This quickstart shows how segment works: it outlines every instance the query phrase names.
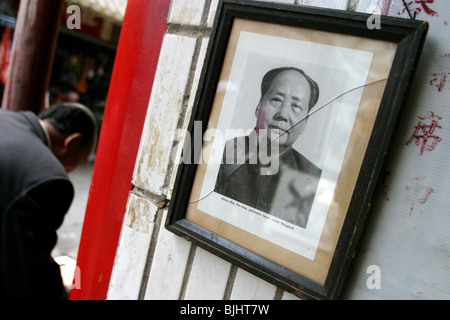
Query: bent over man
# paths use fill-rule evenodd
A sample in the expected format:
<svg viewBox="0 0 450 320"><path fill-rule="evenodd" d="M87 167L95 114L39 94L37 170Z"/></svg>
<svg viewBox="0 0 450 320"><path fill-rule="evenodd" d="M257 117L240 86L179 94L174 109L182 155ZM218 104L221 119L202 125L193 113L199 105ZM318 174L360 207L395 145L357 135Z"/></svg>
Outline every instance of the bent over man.
<svg viewBox="0 0 450 320"><path fill-rule="evenodd" d="M73 103L51 106L37 117L34 113L26 111L16 112L0 109L0 257L0 297L10 299L68 299L68 294L63 285L58 264L51 258L51 252L57 241L56 231L62 223L65 215L71 204L74 194L74 190L67 174L86 162L95 145L97 131L95 119L92 113L83 105Z"/></svg>

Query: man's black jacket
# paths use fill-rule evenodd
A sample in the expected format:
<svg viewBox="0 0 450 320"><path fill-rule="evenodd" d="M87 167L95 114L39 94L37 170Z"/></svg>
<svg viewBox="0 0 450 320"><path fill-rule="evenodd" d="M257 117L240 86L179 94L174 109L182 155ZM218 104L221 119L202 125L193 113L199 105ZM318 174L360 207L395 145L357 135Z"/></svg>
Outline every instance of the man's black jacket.
<svg viewBox="0 0 450 320"><path fill-rule="evenodd" d="M56 231L63 222L64 216L71 204L74 193L73 187L63 167L50 150L47 135L38 118L32 112L13 112L0 109L0 260L0 297L10 299L66 299L67 295L62 282L59 267L50 255L57 241Z"/></svg>

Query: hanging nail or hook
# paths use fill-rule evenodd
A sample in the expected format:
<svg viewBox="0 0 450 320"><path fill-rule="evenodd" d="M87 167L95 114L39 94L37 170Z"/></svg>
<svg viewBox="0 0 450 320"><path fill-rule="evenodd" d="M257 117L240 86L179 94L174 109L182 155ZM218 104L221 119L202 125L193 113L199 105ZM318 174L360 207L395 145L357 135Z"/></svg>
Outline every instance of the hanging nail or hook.
<svg viewBox="0 0 450 320"><path fill-rule="evenodd" d="M407 3L406 4L405 0L402 0L404 6L408 13L409 17L413 20L417 19L416 18L417 13L416 11L412 14Z"/></svg>

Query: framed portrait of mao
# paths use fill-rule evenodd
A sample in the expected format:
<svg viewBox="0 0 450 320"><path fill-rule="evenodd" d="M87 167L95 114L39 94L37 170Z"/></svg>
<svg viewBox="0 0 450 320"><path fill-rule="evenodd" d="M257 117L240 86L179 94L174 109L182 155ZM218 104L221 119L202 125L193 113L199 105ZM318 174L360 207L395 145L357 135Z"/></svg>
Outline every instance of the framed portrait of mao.
<svg viewBox="0 0 450 320"><path fill-rule="evenodd" d="M166 224L166 228L203 248L299 297L307 299L338 299L343 295L353 261L371 208L371 204L401 109L419 57L427 30L427 22L381 17L382 29L371 29L366 25L370 15L358 13L255 1L220 0L190 122L178 161L178 170Z"/></svg>

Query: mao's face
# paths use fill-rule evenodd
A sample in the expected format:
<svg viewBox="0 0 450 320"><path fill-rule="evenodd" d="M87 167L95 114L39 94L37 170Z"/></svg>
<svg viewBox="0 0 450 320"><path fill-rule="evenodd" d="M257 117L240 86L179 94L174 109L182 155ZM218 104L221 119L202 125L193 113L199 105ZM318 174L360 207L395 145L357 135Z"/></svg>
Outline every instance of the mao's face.
<svg viewBox="0 0 450 320"><path fill-rule="evenodd" d="M256 110L257 122L256 128L258 132L262 129L267 129L268 138L275 139L270 135L271 130L278 130L280 135L279 142L279 146L288 147L292 145L304 131L306 123L311 92L310 86L305 77L298 72L293 70L288 70L282 72L275 77L270 87L262 98Z"/></svg>

